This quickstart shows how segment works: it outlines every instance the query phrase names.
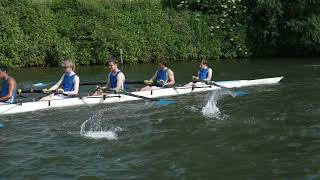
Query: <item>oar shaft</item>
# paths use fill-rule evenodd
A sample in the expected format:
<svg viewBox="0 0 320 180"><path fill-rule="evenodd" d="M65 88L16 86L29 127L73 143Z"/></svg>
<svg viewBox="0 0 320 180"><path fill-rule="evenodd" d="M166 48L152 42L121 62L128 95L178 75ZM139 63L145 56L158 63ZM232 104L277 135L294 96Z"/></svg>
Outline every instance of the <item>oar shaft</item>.
<svg viewBox="0 0 320 180"><path fill-rule="evenodd" d="M218 84L213 81L208 81L207 84L209 85L213 85L219 87L223 89L230 89L226 87Z"/></svg>
<svg viewBox="0 0 320 180"><path fill-rule="evenodd" d="M143 81L126 81L125 84L145 84L145 82Z"/></svg>
<svg viewBox="0 0 320 180"><path fill-rule="evenodd" d="M223 89L230 89L226 87L218 84L214 81L208 81L198 80L200 81L195 81L192 83L200 82L204 83L208 85L213 85L219 87Z"/></svg>
<svg viewBox="0 0 320 180"><path fill-rule="evenodd" d="M96 82L85 82L79 84L81 85L98 85L107 84L107 82L105 81L100 81ZM126 81L125 84L144 84L144 81Z"/></svg>
<svg viewBox="0 0 320 180"><path fill-rule="evenodd" d="M227 87L220 85L213 81L198 81L201 82L206 83L208 85L212 85L220 88L226 91L233 97L241 96L245 96L249 94L248 93L241 91L234 91Z"/></svg>
<svg viewBox="0 0 320 180"><path fill-rule="evenodd" d="M18 95L19 94L26 93L33 93L48 94L43 91L45 90L39 89L26 89L24 90L17 90ZM56 90L50 90L46 92L51 93L64 94Z"/></svg>
<svg viewBox="0 0 320 180"><path fill-rule="evenodd" d="M107 81L99 81L95 82L83 82L79 84L82 85L84 86L87 85L102 85L107 84ZM44 87L53 86L54 84L52 83L48 84L42 83L38 83L33 85L36 87ZM143 81L126 81L125 84L145 84L145 82ZM42 85L39 85L40 84Z"/></svg>
<svg viewBox="0 0 320 180"><path fill-rule="evenodd" d="M98 85L107 84L107 82L103 81L99 82L85 82L79 84L81 85Z"/></svg>
<svg viewBox="0 0 320 180"><path fill-rule="evenodd" d="M23 90L17 90L18 95L19 94L24 93L43 93L43 90L39 89L27 89Z"/></svg>
<svg viewBox="0 0 320 180"><path fill-rule="evenodd" d="M118 93L126 95L139 98L150 101L159 101L159 99L146 97L144 96L137 95L135 94L122 91Z"/></svg>

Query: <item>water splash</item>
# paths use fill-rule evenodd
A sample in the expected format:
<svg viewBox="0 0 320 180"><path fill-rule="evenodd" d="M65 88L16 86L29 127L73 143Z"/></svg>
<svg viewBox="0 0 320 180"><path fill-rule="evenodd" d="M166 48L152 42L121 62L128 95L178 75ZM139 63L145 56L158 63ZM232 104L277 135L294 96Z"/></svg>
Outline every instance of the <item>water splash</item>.
<svg viewBox="0 0 320 180"><path fill-rule="evenodd" d="M122 131L122 128L120 127L114 127L110 122L108 119L104 118L105 110L101 110L95 114L87 120L81 125L80 134L81 136L93 139L102 139L113 140L117 140L118 138L117 132Z"/></svg>
<svg viewBox="0 0 320 180"><path fill-rule="evenodd" d="M202 115L208 118L217 118L221 117L221 113L219 107L217 105L218 100L222 98L225 94L225 92L217 90L215 91L213 91L209 97L206 104L202 109Z"/></svg>

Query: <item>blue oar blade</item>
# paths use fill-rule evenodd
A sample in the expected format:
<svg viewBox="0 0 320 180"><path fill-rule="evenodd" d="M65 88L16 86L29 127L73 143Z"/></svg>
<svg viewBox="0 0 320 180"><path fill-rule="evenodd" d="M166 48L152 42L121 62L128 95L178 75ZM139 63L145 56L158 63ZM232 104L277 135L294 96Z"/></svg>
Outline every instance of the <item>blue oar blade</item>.
<svg viewBox="0 0 320 180"><path fill-rule="evenodd" d="M5 127L3 123L2 125L0 122L0 128L4 128Z"/></svg>
<svg viewBox="0 0 320 180"><path fill-rule="evenodd" d="M242 91L235 91L234 94L236 96L242 97L245 96L249 95L249 93Z"/></svg>
<svg viewBox="0 0 320 180"><path fill-rule="evenodd" d="M158 105L162 105L160 106L165 105L175 104L176 102L177 101L169 100L160 99L158 102Z"/></svg>

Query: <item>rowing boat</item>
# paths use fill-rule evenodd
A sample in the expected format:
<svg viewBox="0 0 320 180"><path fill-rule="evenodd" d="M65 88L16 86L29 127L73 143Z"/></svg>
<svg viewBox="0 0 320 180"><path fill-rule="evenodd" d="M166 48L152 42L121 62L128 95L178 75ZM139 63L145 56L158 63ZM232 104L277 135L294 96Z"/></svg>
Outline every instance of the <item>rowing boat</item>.
<svg viewBox="0 0 320 180"><path fill-rule="evenodd" d="M105 96L90 96L69 98L52 100L48 101L42 101L30 102L14 104L5 104L0 106L0 115L21 113L53 108L72 106L87 105L91 105L109 103L113 103L124 102L128 101L141 100L141 98L131 96L123 94L112 94ZM204 83L196 83L195 86L184 87L186 86L179 87L162 89L147 91L143 91L131 92L133 94L150 98L154 98L174 96L192 93L210 91L220 89L219 87L215 86L208 85ZM275 78L270 78L251 80L239 80L225 81L221 81L215 82L218 84L225 87L230 88L237 88L241 87L257 85L274 84L280 82L283 77L273 77Z"/></svg>

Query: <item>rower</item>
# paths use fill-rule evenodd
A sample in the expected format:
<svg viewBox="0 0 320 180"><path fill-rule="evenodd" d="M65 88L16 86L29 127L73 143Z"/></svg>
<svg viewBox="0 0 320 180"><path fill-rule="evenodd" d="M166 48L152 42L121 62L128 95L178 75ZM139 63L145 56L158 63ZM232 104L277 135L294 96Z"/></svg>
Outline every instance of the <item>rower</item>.
<svg viewBox="0 0 320 180"><path fill-rule="evenodd" d="M213 73L212 69L208 67L208 61L203 59L199 63L200 70L198 71L197 76L192 76L192 78L194 82L191 82L185 85L186 86L190 86L195 82L203 82L210 81L212 79L212 75Z"/></svg>
<svg viewBox="0 0 320 180"><path fill-rule="evenodd" d="M0 69L0 79L2 79L3 80L2 85L2 89L0 99L0 103L1 105L6 104L12 104L16 103L16 98L17 94L16 87L16 82L14 78L8 75L7 70L8 69L4 66L1 66Z"/></svg>
<svg viewBox="0 0 320 180"><path fill-rule="evenodd" d="M163 60L161 60L158 65L158 69L150 80L146 80L145 83L150 85L148 85L141 89L141 91L146 91L154 89L166 88L171 87L175 84L174 74L172 70L168 68L167 62ZM152 86L152 85L155 80L155 86Z"/></svg>
<svg viewBox="0 0 320 180"><path fill-rule="evenodd" d="M109 65L110 72L108 75L107 84L105 88L101 87L99 87L98 86L96 94L95 92L94 95L101 95L104 91L104 89L111 90L109 91L114 91L115 93L119 93L120 91L124 91L125 76L123 72L122 73L118 66L119 64L118 60L115 58L111 58L108 62L108 67Z"/></svg>
<svg viewBox="0 0 320 180"><path fill-rule="evenodd" d="M43 90L46 94L46 92L51 93L52 91L56 91L59 93L58 95L52 94L48 96L41 99L42 100L61 99L70 97L77 96L79 92L79 88L80 80L79 76L74 72L75 70L75 65L73 61L69 60L63 62L63 68L65 72L57 83L48 90L45 89Z"/></svg>

